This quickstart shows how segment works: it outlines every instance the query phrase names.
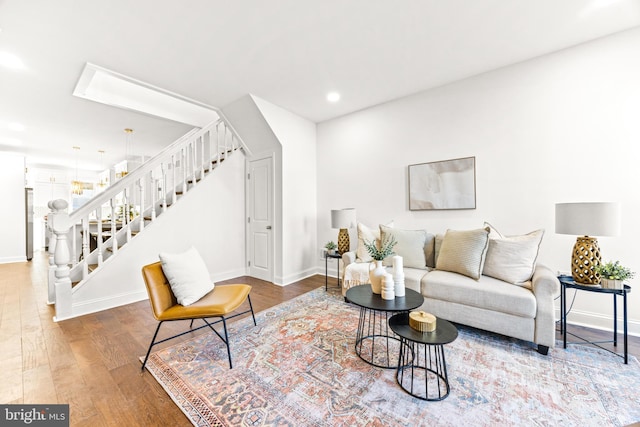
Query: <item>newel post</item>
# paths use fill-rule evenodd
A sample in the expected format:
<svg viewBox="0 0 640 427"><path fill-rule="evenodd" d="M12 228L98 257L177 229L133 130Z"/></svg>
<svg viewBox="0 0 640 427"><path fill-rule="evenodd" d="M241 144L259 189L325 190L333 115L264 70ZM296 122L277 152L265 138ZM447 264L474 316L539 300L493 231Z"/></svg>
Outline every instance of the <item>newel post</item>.
<svg viewBox="0 0 640 427"><path fill-rule="evenodd" d="M59 320L71 317L72 311L72 284L70 278L70 270L69 266L70 254L67 239L70 227L69 215L66 211L68 204L65 200L59 199L50 202L52 212L47 219L52 231L52 239L55 240L53 260L55 267L54 274L55 278L53 291L56 313L54 320Z"/></svg>

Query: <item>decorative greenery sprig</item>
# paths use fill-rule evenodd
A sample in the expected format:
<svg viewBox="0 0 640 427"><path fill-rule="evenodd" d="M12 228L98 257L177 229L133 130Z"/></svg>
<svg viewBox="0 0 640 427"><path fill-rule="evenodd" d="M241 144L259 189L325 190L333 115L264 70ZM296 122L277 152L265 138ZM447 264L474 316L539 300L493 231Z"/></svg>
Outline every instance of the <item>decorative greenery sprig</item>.
<svg viewBox="0 0 640 427"><path fill-rule="evenodd" d="M370 256L375 260L380 261L389 256L394 255L393 248L397 243L397 242L392 234L390 238L386 236L381 242L379 249L374 242L364 240L364 244Z"/></svg>
<svg viewBox="0 0 640 427"><path fill-rule="evenodd" d="M325 248L328 250L333 250L337 248L336 242L330 241L326 243Z"/></svg>
<svg viewBox="0 0 640 427"><path fill-rule="evenodd" d="M604 264L600 264L594 267L595 272L603 278L611 280L625 280L633 278L636 272L631 271L630 268L622 266L618 260L614 262L610 261Z"/></svg>

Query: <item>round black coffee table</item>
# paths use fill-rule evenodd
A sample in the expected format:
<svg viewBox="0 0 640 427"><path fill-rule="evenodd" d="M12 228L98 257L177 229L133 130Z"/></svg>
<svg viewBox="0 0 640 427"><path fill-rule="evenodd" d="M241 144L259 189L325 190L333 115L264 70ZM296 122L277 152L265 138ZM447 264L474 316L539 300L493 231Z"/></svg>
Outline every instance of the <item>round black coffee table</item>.
<svg viewBox="0 0 640 427"><path fill-rule="evenodd" d="M373 293L370 285L362 285L350 288L344 296L348 301L360 307L359 321L356 335L355 348L356 354L364 361L374 366L384 368L397 368L398 362L400 339L389 330L389 318L392 314L400 312L406 313L421 306L425 298L419 293L410 289L405 289L405 296L389 300L382 299L381 295Z"/></svg>
<svg viewBox="0 0 640 427"><path fill-rule="evenodd" d="M389 320L389 326L401 339L399 362L396 377L398 384L409 394L420 399L430 401L437 401L442 400L448 396L450 392L444 350L444 345L450 343L456 339L458 335L457 329L452 323L438 317L436 321L436 329L432 332L422 332L415 330L408 325L409 316L406 312L393 315Z"/></svg>

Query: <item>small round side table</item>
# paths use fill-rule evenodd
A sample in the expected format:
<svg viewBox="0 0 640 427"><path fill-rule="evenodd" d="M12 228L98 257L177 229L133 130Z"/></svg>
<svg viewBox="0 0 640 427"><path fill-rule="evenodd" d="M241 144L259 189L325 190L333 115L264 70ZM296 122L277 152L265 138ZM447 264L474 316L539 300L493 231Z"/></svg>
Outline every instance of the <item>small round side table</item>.
<svg viewBox="0 0 640 427"><path fill-rule="evenodd" d="M350 302L360 307L360 313L355 345L356 354L364 361L374 366L389 369L398 367L397 352L396 348L400 343L400 339L390 331L388 321L391 314L402 312L406 313L421 306L425 298L419 293L407 288L404 297L399 297L392 300L383 300L379 294L373 294L370 285L362 285L349 288L344 298Z"/></svg>
<svg viewBox="0 0 640 427"><path fill-rule="evenodd" d="M450 392L444 349L444 345L453 342L458 336L457 328L447 320L436 318L436 329L432 332L422 332L415 330L409 326L409 316L406 312L393 315L389 320L389 326L401 339L399 362L396 375L397 382L404 391L417 398L428 401L439 401L445 399Z"/></svg>

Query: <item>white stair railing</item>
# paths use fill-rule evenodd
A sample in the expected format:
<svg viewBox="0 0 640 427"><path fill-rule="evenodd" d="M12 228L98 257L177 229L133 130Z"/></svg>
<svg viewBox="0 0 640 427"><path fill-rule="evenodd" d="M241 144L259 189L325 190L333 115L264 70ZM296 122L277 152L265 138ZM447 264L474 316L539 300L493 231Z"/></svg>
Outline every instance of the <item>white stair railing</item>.
<svg viewBox="0 0 640 427"><path fill-rule="evenodd" d="M120 248L145 229L145 221L152 222L181 196L186 193L236 149L242 149L248 154L247 148L229 123L223 117L200 129L193 129L146 162L110 186L87 203L70 214L66 210L68 203L63 200L51 201L47 225L52 232L50 247L48 302L56 304L56 318L61 319L71 317L73 291L83 284L88 277L117 254Z"/></svg>

